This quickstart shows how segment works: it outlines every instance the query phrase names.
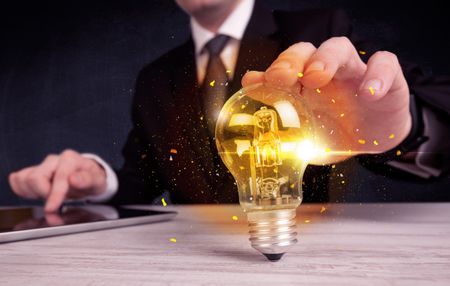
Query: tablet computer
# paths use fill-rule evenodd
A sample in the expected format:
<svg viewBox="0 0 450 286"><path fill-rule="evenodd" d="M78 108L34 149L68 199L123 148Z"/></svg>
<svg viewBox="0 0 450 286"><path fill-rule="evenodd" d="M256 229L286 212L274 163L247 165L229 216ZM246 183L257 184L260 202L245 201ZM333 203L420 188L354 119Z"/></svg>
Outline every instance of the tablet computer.
<svg viewBox="0 0 450 286"><path fill-rule="evenodd" d="M64 206L58 213L45 213L42 207L0 207L0 243L1 243L59 235L97 230L158 222L165 221L172 219L177 213L173 211L163 211L125 207L114 207L103 205L84 205L82 206Z"/></svg>

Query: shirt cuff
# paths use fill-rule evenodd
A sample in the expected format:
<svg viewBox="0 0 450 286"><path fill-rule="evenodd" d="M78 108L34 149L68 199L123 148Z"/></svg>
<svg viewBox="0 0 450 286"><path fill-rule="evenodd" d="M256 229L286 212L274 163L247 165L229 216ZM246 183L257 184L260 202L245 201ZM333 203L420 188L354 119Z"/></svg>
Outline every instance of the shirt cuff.
<svg viewBox="0 0 450 286"><path fill-rule="evenodd" d="M117 176L111 167L102 159L98 155L88 153L84 153L82 156L96 161L104 170L106 174L106 191L101 194L97 195L93 195L85 197L84 200L91 202L100 203L105 202L112 198L116 193L118 189L118 181Z"/></svg>
<svg viewBox="0 0 450 286"><path fill-rule="evenodd" d="M443 167L439 158L442 145L448 145L446 136L447 132L446 128L443 124L432 111L425 107L422 109L422 115L424 126L424 135L430 139L421 145L420 145L415 156L413 157L413 161L400 161L391 161L386 164L402 170L416 175L423 178L438 177L443 173L444 165Z"/></svg>

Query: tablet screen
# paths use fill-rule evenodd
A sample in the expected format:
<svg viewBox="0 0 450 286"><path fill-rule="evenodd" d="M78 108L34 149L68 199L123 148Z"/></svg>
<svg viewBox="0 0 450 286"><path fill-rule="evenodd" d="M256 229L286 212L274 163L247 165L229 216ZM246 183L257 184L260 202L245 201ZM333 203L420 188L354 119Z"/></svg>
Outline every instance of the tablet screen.
<svg viewBox="0 0 450 286"><path fill-rule="evenodd" d="M30 234L30 230L34 230L58 228L61 229L61 226L82 225L90 224L97 226L80 229L81 231L122 226L160 221L169 219L175 215L175 212L165 212L153 210L134 209L123 207L114 207L103 205L85 205L83 206L64 206L58 213L45 213L42 207L26 207L0 208L0 242L2 242L1 236L7 233L11 234L25 231ZM108 224L102 224L98 222L108 222ZM71 230L69 226L63 229ZM120 223L114 223L114 221L120 221ZM51 234L48 230L46 233ZM70 233L70 231L65 232Z"/></svg>

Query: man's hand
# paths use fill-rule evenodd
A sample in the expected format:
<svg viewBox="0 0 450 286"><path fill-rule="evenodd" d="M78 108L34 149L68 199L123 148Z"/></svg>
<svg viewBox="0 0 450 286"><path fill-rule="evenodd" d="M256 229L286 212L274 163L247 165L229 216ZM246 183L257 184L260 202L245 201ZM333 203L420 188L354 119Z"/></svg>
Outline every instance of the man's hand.
<svg viewBox="0 0 450 286"><path fill-rule="evenodd" d="M10 174L9 181L11 187L16 194L25 198L32 199L37 199L41 198L46 200L45 212L56 212L66 198L75 199L91 195L96 195L105 192L106 188L106 175L104 169L92 159L85 158L75 151L70 150L66 150L59 155L48 155L41 164L23 169Z"/></svg>
<svg viewBox="0 0 450 286"><path fill-rule="evenodd" d="M351 155L365 153L381 153L395 147L409 134L411 127L411 116L409 110L409 89L396 56L389 52L378 52L371 56L367 65L361 60L358 53L352 43L346 37L338 37L327 40L317 49L311 43L300 42L290 47L282 53L265 72L250 71L241 79L244 87L252 84L261 83L293 91L300 96L304 97L316 120L320 144L337 156L330 156L324 161L314 163L329 163L347 158Z"/></svg>

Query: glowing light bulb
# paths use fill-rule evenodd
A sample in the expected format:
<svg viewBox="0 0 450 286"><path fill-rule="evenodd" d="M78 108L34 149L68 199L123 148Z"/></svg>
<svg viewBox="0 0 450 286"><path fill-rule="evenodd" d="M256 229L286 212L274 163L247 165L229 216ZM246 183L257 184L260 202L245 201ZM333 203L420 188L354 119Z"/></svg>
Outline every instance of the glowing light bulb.
<svg viewBox="0 0 450 286"><path fill-rule="evenodd" d="M221 111L217 122L215 135L218 151L224 163L231 172L237 183L240 203L247 215L251 245L266 256L270 261L278 261L288 249L297 242L296 221L296 209L302 201L302 180L304 172L309 160L316 156L317 150L315 143L313 118L299 95L260 84L242 89L231 97L225 104Z"/></svg>

